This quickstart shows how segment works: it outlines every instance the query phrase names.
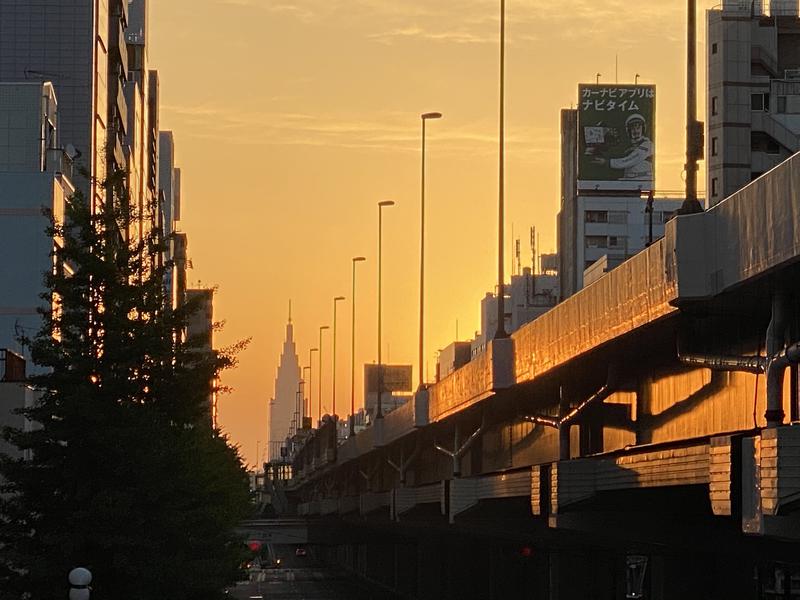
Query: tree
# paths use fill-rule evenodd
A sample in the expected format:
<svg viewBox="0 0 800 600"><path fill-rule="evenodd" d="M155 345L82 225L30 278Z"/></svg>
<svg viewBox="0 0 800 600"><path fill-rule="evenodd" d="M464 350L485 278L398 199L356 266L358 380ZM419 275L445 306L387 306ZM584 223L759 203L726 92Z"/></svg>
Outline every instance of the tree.
<svg viewBox="0 0 800 600"><path fill-rule="evenodd" d="M47 600L66 596L66 574L75 566L87 566L94 574L92 600L212 599L221 597L223 587L236 579L244 550L232 530L250 511L248 479L237 449L211 425L208 402L210 386L222 369L235 366L235 353L199 352L184 335L186 322L194 307L185 305L173 310L167 302L163 283L167 266L159 259L166 243L157 226L141 239L129 239L139 217L131 211L119 179L108 184L110 201L94 215L79 193L67 201L64 223L53 223L51 233L58 241L53 272L47 274L42 329L31 343L33 361L47 372L31 379L42 395L37 405L23 412L34 425L33 431L5 430L5 437L22 450L30 450L31 460L0 459L0 476L3 482L0 504L0 598Z"/></svg>

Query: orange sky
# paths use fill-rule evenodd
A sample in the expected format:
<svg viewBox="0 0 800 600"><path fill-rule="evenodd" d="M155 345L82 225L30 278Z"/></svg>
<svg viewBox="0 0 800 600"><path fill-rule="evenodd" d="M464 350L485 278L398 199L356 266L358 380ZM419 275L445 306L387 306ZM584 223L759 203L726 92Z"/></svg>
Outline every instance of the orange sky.
<svg viewBox="0 0 800 600"><path fill-rule="evenodd" d="M419 210L419 113L436 110L446 116L428 127L428 210L426 355L433 374L435 350L454 340L457 320L462 340L479 328L479 300L493 285L496 269L498 0L171 0L151 3L150 63L161 72L161 128L175 131L178 166L182 167L183 221L194 266L189 282L219 286L215 316L227 323L217 345L253 336L239 368L224 378L236 390L220 401L220 421L252 464L267 438L267 409L285 329L288 299L292 299L301 364L307 364L309 347L318 345L318 326L331 323L333 296L350 296L351 257L362 254L369 258L359 271L357 365L376 359L376 306L377 200L394 199L398 205L384 212L384 358L390 362L417 362ZM528 228L536 225L544 251L554 251L559 191L559 109L576 101L577 82L614 81L617 55L620 82L639 81L658 85L657 187L664 190L682 189L684 108L685 2L672 0L507 0L507 236L512 225L523 242L523 263L529 263ZM337 399L349 399L349 304L339 306ZM326 337L326 399L330 396L330 337ZM700 76L703 72L703 17L700 13ZM700 0L701 9L719 3ZM357 366L357 402L361 382Z"/></svg>

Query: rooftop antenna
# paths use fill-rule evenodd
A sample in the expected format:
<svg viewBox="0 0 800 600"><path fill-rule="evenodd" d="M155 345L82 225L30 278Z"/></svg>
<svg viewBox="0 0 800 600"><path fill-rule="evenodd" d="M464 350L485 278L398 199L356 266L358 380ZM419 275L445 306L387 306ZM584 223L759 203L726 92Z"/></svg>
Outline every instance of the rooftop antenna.
<svg viewBox="0 0 800 600"><path fill-rule="evenodd" d="M511 255L513 258L515 249L514 240L514 224L512 221L511 228L511 234L510 238L511 250ZM515 269L515 265L512 258L512 275L516 275Z"/></svg>
<svg viewBox="0 0 800 600"><path fill-rule="evenodd" d="M600 81L601 73L597 72L599 73L596 73L596 84L598 84L599 86Z"/></svg>
<svg viewBox="0 0 800 600"><path fill-rule="evenodd" d="M531 254L533 273L535 276L537 273L536 246L536 242L535 235L536 229L534 225L530 229L530 244L532 255Z"/></svg>
<svg viewBox="0 0 800 600"><path fill-rule="evenodd" d="M522 270L521 261L521 240L516 238L515 243L515 251L517 270L517 275L521 274Z"/></svg>
<svg viewBox="0 0 800 600"><path fill-rule="evenodd" d="M292 323L292 301L293 300L289 299L289 309L288 322L291 323Z"/></svg>
<svg viewBox="0 0 800 600"><path fill-rule="evenodd" d="M537 233L536 243L537 253L537 262L539 263L538 268L539 272L542 272L542 268L541 263L542 259L542 255L540 250L541 246L540 238L540 234Z"/></svg>
<svg viewBox="0 0 800 600"><path fill-rule="evenodd" d="M640 79L640 74L636 73L635 76L635 85L638 85L639 77Z"/></svg>

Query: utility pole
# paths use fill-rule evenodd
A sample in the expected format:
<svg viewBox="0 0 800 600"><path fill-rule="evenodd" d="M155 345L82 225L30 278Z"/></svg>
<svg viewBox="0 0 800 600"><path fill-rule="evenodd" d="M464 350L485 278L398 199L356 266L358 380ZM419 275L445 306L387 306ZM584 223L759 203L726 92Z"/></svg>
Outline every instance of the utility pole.
<svg viewBox="0 0 800 600"><path fill-rule="evenodd" d="M697 197L697 183L698 161L703 158L704 135L702 122L697 121L697 102L696 25L696 0L688 0L687 31L687 85L686 128L686 159L685 170L686 184L685 199L677 214L693 214L704 211Z"/></svg>

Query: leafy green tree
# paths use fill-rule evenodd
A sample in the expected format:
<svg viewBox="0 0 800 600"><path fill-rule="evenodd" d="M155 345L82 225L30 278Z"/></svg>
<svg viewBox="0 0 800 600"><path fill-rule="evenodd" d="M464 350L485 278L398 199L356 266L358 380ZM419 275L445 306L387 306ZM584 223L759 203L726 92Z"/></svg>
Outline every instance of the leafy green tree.
<svg viewBox="0 0 800 600"><path fill-rule="evenodd" d="M119 181L109 183L111 201L95 215L78 193L67 202L64 223L53 223L50 233L59 241L52 272L47 274L42 329L30 343L34 363L47 370L31 381L42 393L39 403L23 412L34 425L31 431L5 430L6 438L29 455L29 460L0 458L0 598L47 600L66 597L68 571L83 565L94 573L92 600L214 599L222 597L222 589L237 578L244 548L232 531L250 513L248 478L237 450L211 423L209 395L219 372L235 365L235 352L209 352L198 349L182 334L194 306L169 307L164 288L166 266L160 258L166 242L156 226L145 236L131 235L140 216L132 213Z"/></svg>

